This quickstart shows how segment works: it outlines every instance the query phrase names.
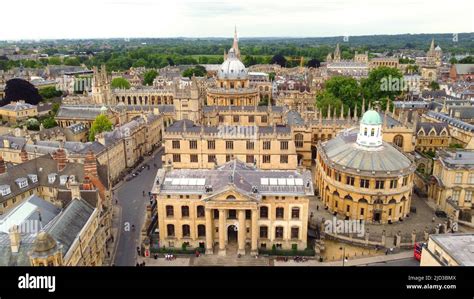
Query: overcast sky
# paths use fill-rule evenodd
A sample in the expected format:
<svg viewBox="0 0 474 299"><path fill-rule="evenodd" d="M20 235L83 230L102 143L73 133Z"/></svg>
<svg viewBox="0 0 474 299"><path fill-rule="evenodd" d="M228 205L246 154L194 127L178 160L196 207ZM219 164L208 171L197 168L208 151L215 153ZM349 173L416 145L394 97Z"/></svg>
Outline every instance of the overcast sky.
<svg viewBox="0 0 474 299"><path fill-rule="evenodd" d="M84 0L77 1L63 0L12 0L1 1L0 40L11 39L80 38L147 37L232 37L234 25L238 27L239 35L243 37L284 36L328 36L412 33L447 33L474 32L474 0L399 0L395 1L377 0L213 0Z"/></svg>

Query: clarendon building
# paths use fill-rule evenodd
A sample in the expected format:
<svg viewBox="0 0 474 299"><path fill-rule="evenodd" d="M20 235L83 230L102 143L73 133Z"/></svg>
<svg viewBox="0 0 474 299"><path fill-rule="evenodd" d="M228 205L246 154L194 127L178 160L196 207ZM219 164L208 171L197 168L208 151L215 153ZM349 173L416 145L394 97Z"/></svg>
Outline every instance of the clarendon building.
<svg viewBox="0 0 474 299"><path fill-rule="evenodd" d="M326 209L335 214L339 214L347 219L354 219L380 223L392 223L402 220L409 214L412 194L415 165L413 158L394 146L384 141L382 135L382 119L379 113L374 110L368 110L362 117L359 130L345 130L332 140L317 143L317 151L315 180L320 195Z"/></svg>
<svg viewBox="0 0 474 299"><path fill-rule="evenodd" d="M307 170L261 170L236 159L234 159L212 170L192 169L173 169L173 162L158 171L152 191L157 201L158 225L160 233L160 247L172 247L188 246L205 248L207 254L215 253L222 255L234 253L256 255L259 249L267 249L276 248L286 250L304 250L307 246L308 197L314 194L311 173Z"/></svg>

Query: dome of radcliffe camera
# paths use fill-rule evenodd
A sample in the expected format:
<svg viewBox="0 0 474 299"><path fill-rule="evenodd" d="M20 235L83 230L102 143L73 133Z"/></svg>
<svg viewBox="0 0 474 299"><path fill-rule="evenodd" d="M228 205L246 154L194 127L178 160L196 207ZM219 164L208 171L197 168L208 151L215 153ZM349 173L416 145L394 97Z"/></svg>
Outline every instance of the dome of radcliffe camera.
<svg viewBox="0 0 474 299"><path fill-rule="evenodd" d="M222 64L219 69L218 74L219 78L230 79L241 79L246 77L247 75L247 71L244 64L236 57L234 49L230 49L227 58Z"/></svg>
<svg viewBox="0 0 474 299"><path fill-rule="evenodd" d="M368 110L370 111L365 112L362 118L361 123L367 125L380 125L382 124L382 120L379 113L377 111L373 110Z"/></svg>

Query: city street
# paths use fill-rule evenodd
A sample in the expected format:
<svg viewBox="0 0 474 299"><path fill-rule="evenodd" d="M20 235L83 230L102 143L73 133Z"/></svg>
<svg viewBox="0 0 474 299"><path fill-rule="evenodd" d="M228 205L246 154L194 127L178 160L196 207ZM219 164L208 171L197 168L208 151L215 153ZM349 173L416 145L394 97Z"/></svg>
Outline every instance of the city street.
<svg viewBox="0 0 474 299"><path fill-rule="evenodd" d="M145 157L144 164L150 165L150 169L145 168L135 177L129 181L125 181L115 190L114 195L117 200L122 212L120 219L120 223L117 236L118 242L115 257L114 264L118 266L134 266L136 262L137 251L136 250L140 236L140 232L145 216L146 206L149 202L149 198L148 193L151 189L157 170L161 165L161 156L163 151L159 150L155 154L153 158ZM135 225L135 231L131 229L132 225ZM127 224L131 230L126 231ZM143 189L147 195L143 196ZM153 167L155 162L158 168Z"/></svg>

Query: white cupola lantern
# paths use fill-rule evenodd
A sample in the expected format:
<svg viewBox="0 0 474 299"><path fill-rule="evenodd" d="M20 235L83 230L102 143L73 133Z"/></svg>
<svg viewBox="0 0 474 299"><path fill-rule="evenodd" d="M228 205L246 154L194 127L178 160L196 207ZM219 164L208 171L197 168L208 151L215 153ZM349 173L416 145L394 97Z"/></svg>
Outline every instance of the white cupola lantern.
<svg viewBox="0 0 474 299"><path fill-rule="evenodd" d="M379 113L374 110L369 110L365 112L360 123L360 129L357 138L357 144L362 146L369 147L377 147L382 145L382 120Z"/></svg>

